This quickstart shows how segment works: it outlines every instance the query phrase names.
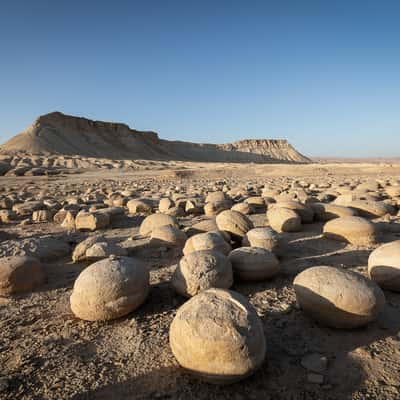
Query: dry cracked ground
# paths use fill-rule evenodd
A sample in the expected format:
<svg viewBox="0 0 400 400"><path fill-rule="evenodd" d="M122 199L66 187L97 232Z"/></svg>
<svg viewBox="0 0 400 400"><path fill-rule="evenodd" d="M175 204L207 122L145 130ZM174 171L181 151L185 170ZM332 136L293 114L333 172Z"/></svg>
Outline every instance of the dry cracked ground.
<svg viewBox="0 0 400 400"><path fill-rule="evenodd" d="M323 222L304 223L300 232L281 234L280 275L270 280L253 283L235 282L232 288L247 297L262 319L267 345L267 357L261 368L247 379L231 385L221 386L204 383L192 377L180 368L169 347L168 332L176 311L186 300L175 292L169 280L181 255L180 249L149 246L148 240L138 236L139 226L146 214L129 214L127 209L106 228L91 232L70 231L57 222L32 222L32 209L24 215L8 215L0 226L0 256L25 252L40 257L45 269L47 281L33 292L0 298L0 399L236 399L400 399L400 294L385 290L386 305L377 320L361 329L339 330L324 327L307 317L297 305L292 283L294 278L300 271L315 265L329 265L356 271L366 275L368 258L371 251L380 244L400 239L400 226L397 215L400 200L390 199L397 213L372 219L379 229L379 243L371 246L357 246L327 239L322 234ZM266 187L292 197L313 196L322 201L331 201L339 187L358 187L364 183L379 182L376 193L382 193L385 186L398 184L400 177L400 164L291 165L192 164L186 167L165 166L163 170L154 170L150 164L146 171L102 170L81 170L72 175L17 177L0 177L1 198L9 197L16 203L48 200L48 204L63 206L76 203L81 207L88 207L90 193L102 193L98 201L110 199L123 207L123 197L159 199L173 193L203 201L206 193L218 190L230 191L236 202L251 196L259 195ZM70 310L69 301L74 281L88 263L73 263L70 256L75 245L90 236L100 234L126 248L129 254L143 259L150 269L151 294L143 305L127 316L108 322L89 322L77 319ZM180 225L184 230L207 217L196 212L177 216ZM255 226L267 226L266 212L262 211L249 215ZM306 361L310 359L324 362L322 367Z"/></svg>

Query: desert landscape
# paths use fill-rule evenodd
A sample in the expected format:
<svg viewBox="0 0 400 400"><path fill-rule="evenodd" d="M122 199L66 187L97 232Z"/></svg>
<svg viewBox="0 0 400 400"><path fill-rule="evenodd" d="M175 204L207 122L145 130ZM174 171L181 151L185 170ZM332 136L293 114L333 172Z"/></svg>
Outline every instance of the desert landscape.
<svg viewBox="0 0 400 400"><path fill-rule="evenodd" d="M394 159L367 160L313 159L301 154L285 140L247 139L228 144L201 144L163 140L154 132L135 131L124 124L95 121L54 112L37 118L25 131L7 141L0 149L0 399L346 399L400 399L400 387L400 164Z"/></svg>

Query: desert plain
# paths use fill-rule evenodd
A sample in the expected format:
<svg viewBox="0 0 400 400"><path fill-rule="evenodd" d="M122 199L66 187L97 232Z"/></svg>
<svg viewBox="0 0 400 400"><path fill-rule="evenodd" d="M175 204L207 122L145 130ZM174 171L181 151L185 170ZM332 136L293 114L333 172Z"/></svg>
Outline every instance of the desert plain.
<svg viewBox="0 0 400 400"><path fill-rule="evenodd" d="M299 273L311 267L323 265L353 271L368 278L368 259L372 251L383 244L400 239L399 197L388 195L387 187L400 188L400 164L389 162L282 164L228 163L205 163L178 161L138 161L128 167L121 162L80 163L80 157L74 157L75 162L55 174L0 177L2 223L0 227L0 257L28 254L39 260L44 274L43 282L30 291L0 296L0 399L7 399L368 399L400 399L400 294L384 289L385 305L373 321L359 328L337 329L319 323L304 313L296 300L293 281ZM214 221L216 216L204 214L207 194L220 191L235 205L257 197L262 200L250 205L247 216L256 228L270 226L266 211L274 204L290 200L307 204L332 202L344 192L390 205L391 213L366 217L376 228L377 238L374 243L361 245L328 238L322 233L326 222L314 217L295 232L279 232L279 273L267 280L245 281L235 278L231 289L245 296L257 312L265 335L266 355L264 362L250 377L228 385L208 383L193 376L180 366L170 347L169 330L177 310L188 300L176 292L170 281L182 255L182 245L162 244L140 234L139 229L146 216L157 213L161 198L173 199L169 209L182 231L189 237L201 232L192 227L202 221ZM106 321L86 321L75 316L70 307L70 298L75 280L91 262L87 259L72 261L72 255L77 245L90 237L101 237L101 241L124 249L124 254L144 262L150 273L150 293L141 306L122 317ZM114 209L106 226L92 229L78 229L73 220L79 210L93 211ZM126 205L132 199L146 199L147 208ZM60 210L70 210L72 221L64 223ZM233 248L242 246L237 242L231 244Z"/></svg>

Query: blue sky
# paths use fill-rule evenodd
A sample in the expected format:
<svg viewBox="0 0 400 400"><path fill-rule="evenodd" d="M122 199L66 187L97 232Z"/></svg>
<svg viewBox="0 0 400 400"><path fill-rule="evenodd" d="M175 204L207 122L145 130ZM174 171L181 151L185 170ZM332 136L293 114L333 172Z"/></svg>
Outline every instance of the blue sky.
<svg viewBox="0 0 400 400"><path fill-rule="evenodd" d="M221 143L247 138L285 138L307 156L400 156L400 1L309 1L305 0L247 1L100 1L0 0L0 142L23 130L39 115L56 110L95 119L125 122L135 129L156 130L162 138Z"/></svg>

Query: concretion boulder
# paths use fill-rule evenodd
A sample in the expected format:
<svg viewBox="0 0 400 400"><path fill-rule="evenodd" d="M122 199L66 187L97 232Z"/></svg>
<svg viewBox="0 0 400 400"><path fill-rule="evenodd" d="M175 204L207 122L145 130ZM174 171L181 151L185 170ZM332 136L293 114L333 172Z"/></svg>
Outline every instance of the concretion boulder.
<svg viewBox="0 0 400 400"><path fill-rule="evenodd" d="M387 214L395 214L395 210L392 206L381 201L353 200L348 206L356 210L358 214L362 217L369 218L378 218L383 216Z"/></svg>
<svg viewBox="0 0 400 400"><path fill-rule="evenodd" d="M240 202L242 203L238 203L231 207L231 210L237 211L245 215L247 215L251 214L253 210L250 204L249 204L245 202Z"/></svg>
<svg viewBox="0 0 400 400"><path fill-rule="evenodd" d="M209 192L206 197L205 200L206 203L211 202L215 202L224 201L228 199L225 193L221 191L217 191L215 192Z"/></svg>
<svg viewBox="0 0 400 400"><path fill-rule="evenodd" d="M195 296L180 307L171 325L169 337L172 351L180 365L191 373L209 382L226 384L238 381L250 375L262 365L266 352L266 343L262 323L255 310L242 295L235 292L219 289L210 289Z"/></svg>
<svg viewBox="0 0 400 400"><path fill-rule="evenodd" d="M153 246L165 246L169 248L178 247L183 247L187 239L187 237L185 233L175 226L170 225L166 225L160 227L153 230L150 237L150 244Z"/></svg>
<svg viewBox="0 0 400 400"><path fill-rule="evenodd" d="M146 217L142 222L140 226L139 231L140 235L145 236L151 236L152 231L163 226L170 225L179 228L177 221L174 217L160 213L152 214Z"/></svg>
<svg viewBox="0 0 400 400"><path fill-rule="evenodd" d="M260 196L251 196L244 200L244 202L248 204L252 210L257 213L262 213L266 211L266 204L264 198Z"/></svg>
<svg viewBox="0 0 400 400"><path fill-rule="evenodd" d="M368 261L368 271L370 278L378 284L382 288L394 291L400 291L400 240L397 240L383 245L375 249L370 255Z"/></svg>
<svg viewBox="0 0 400 400"><path fill-rule="evenodd" d="M280 268L279 262L275 255L270 251L264 248L252 247L242 247L234 250L228 255L235 275L240 279L246 281L258 281L271 278L279 272Z"/></svg>
<svg viewBox="0 0 400 400"><path fill-rule="evenodd" d="M264 248L268 250L273 252L277 250L280 241L279 236L272 228L268 227L263 227L259 228L254 228L247 232L242 241L242 246L246 247L250 246L253 247Z"/></svg>
<svg viewBox="0 0 400 400"><path fill-rule="evenodd" d="M174 207L175 205L174 201L169 198L163 198L161 199L160 199L158 207L159 211L163 213Z"/></svg>
<svg viewBox="0 0 400 400"><path fill-rule="evenodd" d="M127 257L117 257L113 256L92 264L82 271L75 282L72 293L70 298L71 310L78 318L90 321L115 319L123 316L131 312L140 306L145 300L149 292L149 273L146 267L140 260Z"/></svg>
<svg viewBox="0 0 400 400"><path fill-rule="evenodd" d="M229 200L222 200L218 201L214 201L208 202L204 205L204 214L207 216L215 216L219 214L221 212L225 210L229 210L232 206L232 202Z"/></svg>
<svg viewBox="0 0 400 400"><path fill-rule="evenodd" d="M86 250L85 255L85 259L92 262L97 261L112 256L127 256L128 254L126 249L116 244L111 242L104 241L95 243Z"/></svg>
<svg viewBox="0 0 400 400"><path fill-rule="evenodd" d="M153 204L151 200L147 199L133 199L128 201L126 205L130 214L145 213L151 213L153 209Z"/></svg>
<svg viewBox="0 0 400 400"><path fill-rule="evenodd" d="M77 230L90 231L95 231L100 229L104 229L108 227L110 223L110 218L109 214L105 213L101 213L100 211L92 212L80 211L75 218L75 227Z"/></svg>
<svg viewBox="0 0 400 400"><path fill-rule="evenodd" d="M318 221L323 221L325 222L337 218L351 216L357 216L357 211L349 207L342 206L330 203L314 203L310 205L314 209L315 216Z"/></svg>
<svg viewBox="0 0 400 400"><path fill-rule="evenodd" d="M318 266L309 268L297 275L294 281L294 287L298 303L305 313L321 324L336 328L354 328L362 326L374 320L382 309L385 302L385 297L378 285L360 274L350 271L327 266Z"/></svg>
<svg viewBox="0 0 400 400"><path fill-rule="evenodd" d="M228 232L232 238L232 239L241 240L249 230L254 228L252 221L246 216L237 211L231 210L226 210L217 215L216 219L216 223L219 230Z"/></svg>
<svg viewBox="0 0 400 400"><path fill-rule="evenodd" d="M86 260L86 251L96 243L104 242L105 240L104 236L98 235L100 236L90 236L86 239L79 243L77 245L74 249L72 255L72 260L73 262L77 262Z"/></svg>
<svg viewBox="0 0 400 400"><path fill-rule="evenodd" d="M350 243L356 245L361 245L359 246L374 244L377 239L377 231L373 223L363 218L355 216L346 217L336 218L327 222L323 228L323 233L326 238Z"/></svg>
<svg viewBox="0 0 400 400"><path fill-rule="evenodd" d="M303 223L312 223L314 219L314 212L312 208L297 201L290 200L287 200L283 201L279 201L271 206L271 208L284 208L289 209L294 211L300 216L302 224Z"/></svg>
<svg viewBox="0 0 400 400"><path fill-rule="evenodd" d="M183 296L190 297L210 288L223 288L227 289L231 287L233 283L233 274L231 264L227 257L217 251L209 250L203 250L190 253L182 258L177 266L172 278L172 283L177 293Z"/></svg>
<svg viewBox="0 0 400 400"><path fill-rule="evenodd" d="M277 207L273 207L268 209L267 214L267 218L270 225L275 231L280 232L296 232L301 231L302 228L300 216L293 210L286 208Z"/></svg>
<svg viewBox="0 0 400 400"><path fill-rule="evenodd" d="M230 245L224 238L220 232L216 231L212 232L208 232L197 234L191 237L187 240L183 249L183 254L186 255L193 252L203 250L214 250L219 252L227 256L230 252L232 250Z"/></svg>
<svg viewBox="0 0 400 400"><path fill-rule="evenodd" d="M45 276L40 262L37 258L26 256L11 256L9 257L4 257L0 258L0 295L7 295L31 291L43 283Z"/></svg>

